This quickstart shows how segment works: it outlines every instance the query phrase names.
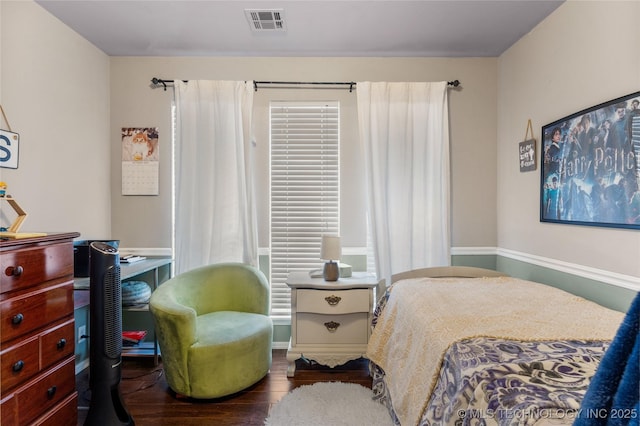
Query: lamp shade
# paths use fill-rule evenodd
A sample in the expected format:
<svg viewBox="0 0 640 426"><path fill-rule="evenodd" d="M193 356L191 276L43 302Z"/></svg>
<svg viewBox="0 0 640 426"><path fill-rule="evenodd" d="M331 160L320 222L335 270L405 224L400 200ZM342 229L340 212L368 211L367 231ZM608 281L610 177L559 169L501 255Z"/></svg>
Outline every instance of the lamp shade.
<svg viewBox="0 0 640 426"><path fill-rule="evenodd" d="M341 256L341 251L340 236L326 236L326 235L322 237L321 251L320 258L326 260L339 260Z"/></svg>

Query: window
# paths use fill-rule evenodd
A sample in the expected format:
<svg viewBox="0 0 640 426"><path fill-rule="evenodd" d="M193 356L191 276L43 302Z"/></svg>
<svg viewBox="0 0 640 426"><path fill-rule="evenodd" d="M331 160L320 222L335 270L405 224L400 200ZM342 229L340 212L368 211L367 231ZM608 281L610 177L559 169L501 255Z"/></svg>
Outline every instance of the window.
<svg viewBox="0 0 640 426"><path fill-rule="evenodd" d="M271 220L270 254L271 292L271 315L275 317L290 317L290 290L284 282L291 271L306 271L322 268L323 261L319 259L322 234L339 234L339 102L271 102L270 107L270 128L271 150L270 166L271 188L270 208Z"/></svg>

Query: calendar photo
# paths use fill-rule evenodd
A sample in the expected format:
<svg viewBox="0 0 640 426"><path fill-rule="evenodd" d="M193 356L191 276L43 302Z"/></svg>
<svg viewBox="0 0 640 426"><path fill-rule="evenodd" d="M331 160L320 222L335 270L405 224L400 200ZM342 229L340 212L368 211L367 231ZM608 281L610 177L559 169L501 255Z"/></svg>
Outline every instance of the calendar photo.
<svg viewBox="0 0 640 426"><path fill-rule="evenodd" d="M122 128L122 195L159 195L159 155L158 132L158 128Z"/></svg>

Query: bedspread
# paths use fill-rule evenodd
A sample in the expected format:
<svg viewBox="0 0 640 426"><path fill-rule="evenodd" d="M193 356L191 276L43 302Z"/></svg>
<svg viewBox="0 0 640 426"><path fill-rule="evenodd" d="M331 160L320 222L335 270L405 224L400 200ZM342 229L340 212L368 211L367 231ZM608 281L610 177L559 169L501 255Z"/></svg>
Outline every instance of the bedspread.
<svg viewBox="0 0 640 426"><path fill-rule="evenodd" d="M419 422L421 426L453 424L470 425L493 423L503 426L516 425L532 425L542 422L554 424L571 424L575 418L589 383L609 342L593 341L557 341L523 342L480 337L454 343L445 355L438 379L430 400ZM392 410L391 401L383 379L385 373L374 366L373 383L375 398Z"/></svg>
<svg viewBox="0 0 640 426"><path fill-rule="evenodd" d="M552 287L508 277L496 278L440 278L436 279L422 278L399 281L392 286L387 303L374 328L367 351L368 358L384 370L390 398L401 425L417 425L432 396L448 349L458 342L477 337L485 337L523 342L537 342L556 340L608 341L613 337L623 317L622 313L616 312ZM436 418L445 414L433 412Z"/></svg>

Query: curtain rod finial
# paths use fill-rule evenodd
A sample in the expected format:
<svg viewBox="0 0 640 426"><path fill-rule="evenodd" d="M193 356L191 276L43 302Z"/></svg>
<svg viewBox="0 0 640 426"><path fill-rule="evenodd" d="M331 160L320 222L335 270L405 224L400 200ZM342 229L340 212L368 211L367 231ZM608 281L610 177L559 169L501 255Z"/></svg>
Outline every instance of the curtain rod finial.
<svg viewBox="0 0 640 426"><path fill-rule="evenodd" d="M151 79L152 84L155 86L162 84L165 92L167 90L167 86L166 81L155 77Z"/></svg>

